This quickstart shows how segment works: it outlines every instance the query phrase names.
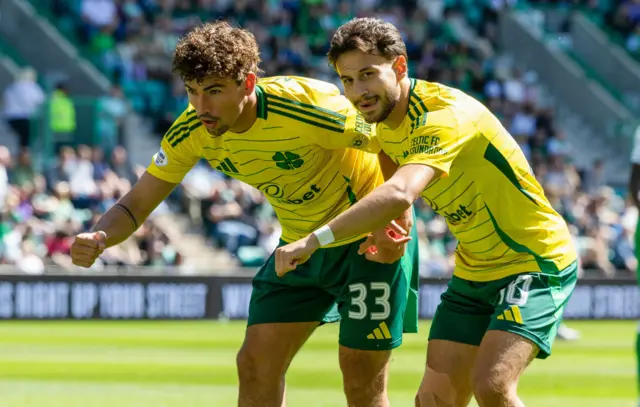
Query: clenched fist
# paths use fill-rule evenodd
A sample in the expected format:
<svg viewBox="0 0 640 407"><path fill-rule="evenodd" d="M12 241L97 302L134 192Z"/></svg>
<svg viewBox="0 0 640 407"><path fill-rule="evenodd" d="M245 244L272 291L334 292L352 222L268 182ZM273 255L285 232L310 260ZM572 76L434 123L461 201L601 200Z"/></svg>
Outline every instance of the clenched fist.
<svg viewBox="0 0 640 407"><path fill-rule="evenodd" d="M73 264L82 267L88 268L92 266L95 261L102 253L106 247L106 236L105 232L99 231L97 232L83 233L76 236L71 246L70 252Z"/></svg>

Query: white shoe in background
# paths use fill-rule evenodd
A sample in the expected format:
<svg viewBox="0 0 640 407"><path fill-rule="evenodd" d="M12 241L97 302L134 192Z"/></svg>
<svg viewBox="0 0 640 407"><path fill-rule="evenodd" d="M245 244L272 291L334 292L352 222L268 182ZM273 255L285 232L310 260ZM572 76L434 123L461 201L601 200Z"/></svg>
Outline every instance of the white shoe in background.
<svg viewBox="0 0 640 407"><path fill-rule="evenodd" d="M557 338L561 340L570 341L574 341L579 340L581 336L580 332L574 329L567 327L564 323L559 326L557 334Z"/></svg>

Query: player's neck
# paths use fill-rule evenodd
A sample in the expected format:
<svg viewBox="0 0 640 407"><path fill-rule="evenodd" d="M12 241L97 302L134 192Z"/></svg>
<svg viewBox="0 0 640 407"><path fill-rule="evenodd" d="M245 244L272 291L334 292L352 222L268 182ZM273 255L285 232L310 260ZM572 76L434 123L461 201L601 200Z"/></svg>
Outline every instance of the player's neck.
<svg viewBox="0 0 640 407"><path fill-rule="evenodd" d="M242 111L239 116L234 125L230 130L231 132L236 133L243 133L249 130L253 126L257 119L257 96L255 90L248 98L247 103L243 106Z"/></svg>
<svg viewBox="0 0 640 407"><path fill-rule="evenodd" d="M399 101L387 118L387 119L382 122L391 129L394 130L401 125L406 115L408 110L409 100L409 96L411 88L411 79L407 76L400 82L401 92Z"/></svg>

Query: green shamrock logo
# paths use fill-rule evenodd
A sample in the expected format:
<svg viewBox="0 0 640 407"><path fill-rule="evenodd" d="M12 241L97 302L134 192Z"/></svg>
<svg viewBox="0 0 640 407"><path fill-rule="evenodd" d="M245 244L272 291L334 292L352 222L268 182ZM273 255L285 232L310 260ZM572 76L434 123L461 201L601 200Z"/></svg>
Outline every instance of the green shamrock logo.
<svg viewBox="0 0 640 407"><path fill-rule="evenodd" d="M291 170L299 168L303 165L304 161L299 155L291 152L277 152L272 158L276 163L279 168L286 170Z"/></svg>

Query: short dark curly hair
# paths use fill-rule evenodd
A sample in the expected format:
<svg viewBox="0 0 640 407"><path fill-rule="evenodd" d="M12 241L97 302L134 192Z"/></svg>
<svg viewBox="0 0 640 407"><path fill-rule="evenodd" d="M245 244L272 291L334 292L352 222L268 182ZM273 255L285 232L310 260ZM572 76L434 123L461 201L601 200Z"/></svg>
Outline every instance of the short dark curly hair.
<svg viewBox="0 0 640 407"><path fill-rule="evenodd" d="M192 81L201 82L209 77L230 77L239 83L244 80L249 72L259 73L260 56L258 46L253 34L245 29L233 27L224 21L216 21L198 26L182 37L177 45L173 58L172 72L180 76L185 82Z"/></svg>
<svg viewBox="0 0 640 407"><path fill-rule="evenodd" d="M393 25L376 18L355 18L338 28L331 40L330 44L330 48L327 54L330 65L335 68L337 59L343 54L350 51L357 50L370 54L377 53L386 58L391 59L401 55L407 58L406 46L398 29Z"/></svg>

